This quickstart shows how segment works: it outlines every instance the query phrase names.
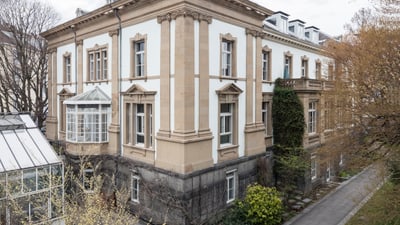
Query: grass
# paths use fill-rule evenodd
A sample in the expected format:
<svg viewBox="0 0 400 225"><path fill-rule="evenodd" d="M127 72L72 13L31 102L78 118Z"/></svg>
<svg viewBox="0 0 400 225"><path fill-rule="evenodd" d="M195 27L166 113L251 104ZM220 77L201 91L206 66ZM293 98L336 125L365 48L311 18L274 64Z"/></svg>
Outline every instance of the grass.
<svg viewBox="0 0 400 225"><path fill-rule="evenodd" d="M396 185L390 182L388 182L383 185L381 189L376 192L373 196L360 210L346 225L400 225L400 184Z"/></svg>

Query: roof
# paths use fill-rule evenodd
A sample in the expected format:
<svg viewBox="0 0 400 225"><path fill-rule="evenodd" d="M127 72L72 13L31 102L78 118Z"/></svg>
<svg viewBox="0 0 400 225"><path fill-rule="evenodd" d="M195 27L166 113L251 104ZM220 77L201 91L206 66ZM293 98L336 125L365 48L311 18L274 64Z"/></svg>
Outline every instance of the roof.
<svg viewBox="0 0 400 225"><path fill-rule="evenodd" d="M106 94L99 88L96 86L94 89L80 94L70 98L65 101L64 100L64 104L111 104L111 98Z"/></svg>
<svg viewBox="0 0 400 225"><path fill-rule="evenodd" d="M45 137L41 132L28 114L2 114L0 117L0 172L5 172L37 167L61 162L56 153Z"/></svg>

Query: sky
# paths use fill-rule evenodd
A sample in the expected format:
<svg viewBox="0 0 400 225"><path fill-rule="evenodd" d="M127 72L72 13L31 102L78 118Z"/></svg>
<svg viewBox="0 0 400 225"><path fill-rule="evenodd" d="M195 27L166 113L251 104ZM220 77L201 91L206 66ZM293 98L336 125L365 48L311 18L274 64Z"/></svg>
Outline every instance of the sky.
<svg viewBox="0 0 400 225"><path fill-rule="evenodd" d="M290 15L289 20L299 19L306 22L306 26L313 26L317 27L324 33L334 36L342 34L345 32L344 26L346 23L350 23L352 17L360 8L371 7L371 0L251 0L273 11L282 11ZM61 15L61 22L65 22L74 18L76 9L79 8L86 10L93 10L105 4L107 0L39 0L45 2L46 2L53 6Z"/></svg>

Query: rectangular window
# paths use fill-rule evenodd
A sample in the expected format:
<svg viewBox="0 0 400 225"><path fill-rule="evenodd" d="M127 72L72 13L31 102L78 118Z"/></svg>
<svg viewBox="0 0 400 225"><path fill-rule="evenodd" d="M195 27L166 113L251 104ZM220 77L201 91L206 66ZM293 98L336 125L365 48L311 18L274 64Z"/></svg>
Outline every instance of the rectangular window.
<svg viewBox="0 0 400 225"><path fill-rule="evenodd" d="M126 126L125 131L126 129L125 144L135 145L140 147L144 147L149 148L153 146L153 114L152 116L153 108L152 110L153 104L144 104L126 103Z"/></svg>
<svg viewBox="0 0 400 225"><path fill-rule="evenodd" d="M265 81L269 80L269 52L263 51L262 56L262 80Z"/></svg>
<svg viewBox="0 0 400 225"><path fill-rule="evenodd" d="M145 124L144 120L145 120L144 108L144 104L137 104L136 107L136 144L144 144L145 138L144 139L145 134L144 133L145 127L144 123Z"/></svg>
<svg viewBox="0 0 400 225"><path fill-rule="evenodd" d="M139 202L139 184L140 178L136 175L132 175L131 184L131 201L135 202Z"/></svg>
<svg viewBox="0 0 400 225"><path fill-rule="evenodd" d="M232 77L232 50L233 44L231 41L223 40L222 43L222 76Z"/></svg>
<svg viewBox="0 0 400 225"><path fill-rule="evenodd" d="M309 103L308 116L308 133L311 134L316 133L317 119L317 115L316 102L311 102Z"/></svg>
<svg viewBox="0 0 400 225"><path fill-rule="evenodd" d="M311 179L314 180L317 178L317 167L316 160L316 156L314 155L315 156L311 156Z"/></svg>
<svg viewBox="0 0 400 225"><path fill-rule="evenodd" d="M232 104L228 103L223 103L222 105L221 103L220 116L220 145L228 145L232 144L232 122L233 118L232 109Z"/></svg>
<svg viewBox="0 0 400 225"><path fill-rule="evenodd" d="M265 133L267 136L268 132L268 109L269 103L267 102L262 102L262 120L264 124L265 128Z"/></svg>
<svg viewBox="0 0 400 225"><path fill-rule="evenodd" d="M292 57L287 55L285 55L284 66L284 79L288 79L291 78L292 70L291 72L292 64Z"/></svg>
<svg viewBox="0 0 400 225"><path fill-rule="evenodd" d="M64 59L64 63L65 69L64 67L65 73L65 78L64 82L66 83L70 83L71 81L71 56L65 56Z"/></svg>
<svg viewBox="0 0 400 225"><path fill-rule="evenodd" d="M95 80L94 77L94 67L95 69L94 62L94 53L90 53L89 56L89 81L93 81Z"/></svg>
<svg viewBox="0 0 400 225"><path fill-rule="evenodd" d="M86 191L93 191L94 189L94 181L93 179L94 175L94 171L92 167L88 167L84 169L83 174L83 189Z"/></svg>
<svg viewBox="0 0 400 225"><path fill-rule="evenodd" d="M103 70L102 72L103 80L107 80L108 76L108 61L107 52L106 50L102 50L102 70Z"/></svg>
<svg viewBox="0 0 400 225"><path fill-rule="evenodd" d="M98 81L107 80L108 76L108 56L107 49L103 48L99 48L101 49L96 49L89 52L88 53L89 60L88 65L88 72L89 76L88 77L88 81Z"/></svg>
<svg viewBox="0 0 400 225"><path fill-rule="evenodd" d="M144 41L137 41L139 42L135 42L135 73L136 77L143 77L144 75L144 66L145 68L144 60L145 56L144 43L145 45Z"/></svg>
<svg viewBox="0 0 400 225"><path fill-rule="evenodd" d="M235 172L228 172L226 175L227 193L227 203L229 203L235 200L235 187L236 189L235 180Z"/></svg>
<svg viewBox="0 0 400 225"><path fill-rule="evenodd" d="M308 60L302 59L301 64L301 77L304 78L308 78Z"/></svg>
<svg viewBox="0 0 400 225"><path fill-rule="evenodd" d="M96 80L101 80L101 57L100 52L96 52L95 54L96 62Z"/></svg>

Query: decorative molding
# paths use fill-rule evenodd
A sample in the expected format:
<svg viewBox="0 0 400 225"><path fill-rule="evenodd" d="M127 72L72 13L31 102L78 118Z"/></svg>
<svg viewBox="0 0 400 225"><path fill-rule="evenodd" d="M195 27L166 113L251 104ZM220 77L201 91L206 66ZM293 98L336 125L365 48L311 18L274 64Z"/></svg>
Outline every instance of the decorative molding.
<svg viewBox="0 0 400 225"><path fill-rule="evenodd" d="M57 48L50 48L47 50L48 54L56 53L57 52Z"/></svg>
<svg viewBox="0 0 400 225"><path fill-rule="evenodd" d="M119 35L119 29L117 29L109 31L109 36L112 37L115 35Z"/></svg>
<svg viewBox="0 0 400 225"><path fill-rule="evenodd" d="M270 52L273 50L267 46L269 45L265 45L264 47L263 45L262 51L265 52Z"/></svg>
<svg viewBox="0 0 400 225"><path fill-rule="evenodd" d="M83 46L83 39L79 40L77 40L76 43L77 46Z"/></svg>
<svg viewBox="0 0 400 225"><path fill-rule="evenodd" d="M262 30L256 30L248 28L246 28L246 35L250 35L249 34L255 37L260 37L265 39L266 35Z"/></svg>
<svg viewBox="0 0 400 225"><path fill-rule="evenodd" d="M162 22L167 20L168 21L175 20L179 17L183 16L184 17L190 17L194 19L192 20L205 21L209 24L211 24L212 20L212 17L189 9L179 9L174 11L173 11L163 15L158 16L157 19L158 23L162 23Z"/></svg>

